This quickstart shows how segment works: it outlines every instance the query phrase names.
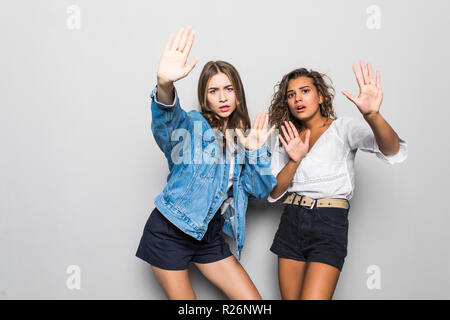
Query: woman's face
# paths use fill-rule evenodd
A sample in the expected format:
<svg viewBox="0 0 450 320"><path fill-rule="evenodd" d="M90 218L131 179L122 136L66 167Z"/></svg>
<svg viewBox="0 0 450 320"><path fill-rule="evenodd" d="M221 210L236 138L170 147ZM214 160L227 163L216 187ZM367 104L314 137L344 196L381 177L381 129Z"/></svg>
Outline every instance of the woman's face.
<svg viewBox="0 0 450 320"><path fill-rule="evenodd" d="M317 90L311 78L303 76L297 78L289 80L286 95L287 93L287 100L290 112L296 118L302 121L308 120L314 117L318 112L320 116L320 109L319 104L323 103L323 99Z"/></svg>
<svg viewBox="0 0 450 320"><path fill-rule="evenodd" d="M223 73L218 73L211 77L209 81L207 89L207 101L208 105L213 112L222 118L227 119L232 113L236 108L236 98L234 88L228 76Z"/></svg>

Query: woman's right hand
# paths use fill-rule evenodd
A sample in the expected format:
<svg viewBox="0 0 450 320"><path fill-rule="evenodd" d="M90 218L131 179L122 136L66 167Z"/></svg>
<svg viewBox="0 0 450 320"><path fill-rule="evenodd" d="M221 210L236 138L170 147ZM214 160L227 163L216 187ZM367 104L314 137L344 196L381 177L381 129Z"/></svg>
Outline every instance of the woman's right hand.
<svg viewBox="0 0 450 320"><path fill-rule="evenodd" d="M289 122L285 121L286 129L283 125L281 126L285 139L279 133L279 138L287 153L293 162L299 163L308 152L310 135L310 130L306 130L305 141L302 141L294 124L290 120Z"/></svg>
<svg viewBox="0 0 450 320"><path fill-rule="evenodd" d="M162 87L170 87L175 82L187 76L193 69L198 62L198 58L194 59L187 65L186 65L188 57L194 41L195 34L191 32L191 28L189 27L185 30L181 28L175 38L173 33L170 36L163 53L159 65L157 75L158 85Z"/></svg>

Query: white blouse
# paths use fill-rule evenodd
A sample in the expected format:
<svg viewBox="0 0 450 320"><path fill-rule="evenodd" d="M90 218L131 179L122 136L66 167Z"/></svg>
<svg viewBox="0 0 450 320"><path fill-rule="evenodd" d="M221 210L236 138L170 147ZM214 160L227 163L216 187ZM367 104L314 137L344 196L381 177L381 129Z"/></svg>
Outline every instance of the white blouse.
<svg viewBox="0 0 450 320"><path fill-rule="evenodd" d="M234 157L230 157L230 165L229 172L227 189L227 193L233 185L234 165ZM222 215L225 213L229 206L231 206L233 209L234 211L234 198L232 197L228 197L228 194L227 197L223 202L220 208L220 211Z"/></svg>
<svg viewBox="0 0 450 320"><path fill-rule="evenodd" d="M371 128L365 120L357 120L347 117L340 117L332 122L328 129L322 134L301 162L288 189L280 196L275 199L269 195L267 199L270 203L281 199L286 192L293 192L316 199L321 198L342 198L350 200L353 194L355 177L354 161L357 149L375 154L388 164L395 164L404 161L407 157L407 145L405 141L399 138L400 149L396 154L386 156L380 151ZM289 161L289 157L284 148L277 142L272 152L272 160L271 164L272 174L276 177Z"/></svg>

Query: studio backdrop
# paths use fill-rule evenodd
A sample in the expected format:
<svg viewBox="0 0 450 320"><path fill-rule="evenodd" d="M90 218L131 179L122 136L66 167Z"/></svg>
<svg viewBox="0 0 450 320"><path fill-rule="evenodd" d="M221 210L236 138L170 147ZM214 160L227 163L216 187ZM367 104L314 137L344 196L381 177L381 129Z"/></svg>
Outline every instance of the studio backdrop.
<svg viewBox="0 0 450 320"><path fill-rule="evenodd" d="M422 1L398 0L244 1L64 0L20 1L2 0L0 15L0 299L166 299L149 266L135 256L144 225L154 206L154 199L165 186L168 166L151 133L150 93L156 84L157 67L168 36L184 26L191 25L196 37L190 58L199 57L199 63L188 77L175 84L184 110L198 109L197 84L202 66L210 60L225 60L237 67L244 85L251 120L258 112L268 110L276 83L288 72L300 66L329 75L336 92L334 106L338 117L363 118L355 106L340 91L359 92L352 69L361 59L380 71L384 96L381 113L408 145L408 159L403 163L389 166L372 154L358 151L356 158L356 190L351 200L348 254L333 299L450 299L450 236L449 167L449 58L450 2L446 0ZM280 299L277 274L277 257L269 251L282 211L282 205L262 199L249 204L246 223L246 241L240 260L264 299ZM189 270L198 299L226 299L193 265Z"/></svg>

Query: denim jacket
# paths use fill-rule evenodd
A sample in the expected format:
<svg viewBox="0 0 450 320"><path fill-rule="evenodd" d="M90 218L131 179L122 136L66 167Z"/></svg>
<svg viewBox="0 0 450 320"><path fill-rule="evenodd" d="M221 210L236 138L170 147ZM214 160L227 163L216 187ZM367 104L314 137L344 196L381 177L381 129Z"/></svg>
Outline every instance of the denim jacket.
<svg viewBox="0 0 450 320"><path fill-rule="evenodd" d="M206 232L209 222L227 197L230 162L223 159L222 153L213 130L205 118L197 111L186 112L181 108L176 90L173 104L169 106L159 103L156 96L157 86L151 93L152 101L151 105L152 117L151 129L157 144L164 154L168 161L169 171L166 188L155 198L155 205L158 209L167 219L184 232L198 240L202 239ZM224 218L223 232L235 239L238 260L245 241L245 218L248 201L266 197L276 184L276 178L272 175L270 167L270 159L271 155L266 143L261 149L249 151L243 148L238 148L234 155L233 192L234 205L230 205L223 214ZM227 157L231 156L227 147Z"/></svg>

